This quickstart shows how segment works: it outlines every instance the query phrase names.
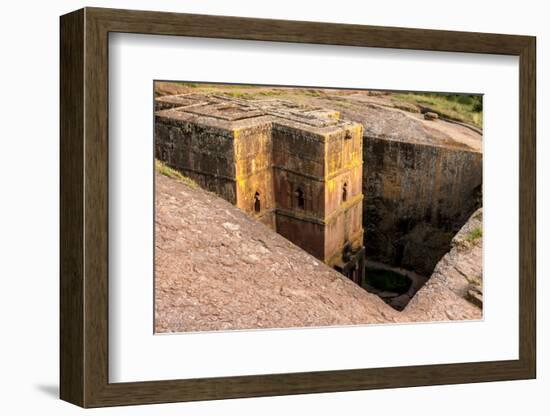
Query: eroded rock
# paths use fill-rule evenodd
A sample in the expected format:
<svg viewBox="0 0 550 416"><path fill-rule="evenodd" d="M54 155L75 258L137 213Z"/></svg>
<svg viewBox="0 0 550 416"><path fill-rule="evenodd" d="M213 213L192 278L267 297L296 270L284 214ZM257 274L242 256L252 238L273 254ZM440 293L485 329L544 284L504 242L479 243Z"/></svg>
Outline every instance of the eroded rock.
<svg viewBox="0 0 550 416"><path fill-rule="evenodd" d="M155 332L175 332L262 328L277 328L381 323L398 321L398 313L376 296L367 292L347 278L288 241L283 237L226 201L210 193L156 173L156 214L155 225L156 239L155 262Z"/></svg>
<svg viewBox="0 0 550 416"><path fill-rule="evenodd" d="M424 119L427 120L434 121L432 120L437 120L439 117L437 113L431 112L428 112L424 113Z"/></svg>
<svg viewBox="0 0 550 416"><path fill-rule="evenodd" d="M346 325L479 319L482 309L466 299L459 288L467 287L476 276L481 276L481 264L475 269L477 249L481 249L481 240L469 241L471 223L456 240L456 245L437 267L437 271L412 299L402 312L398 312L375 295L371 294L234 206L211 193L156 173L155 332L174 332ZM465 279L462 275L465 269L458 264L464 260L472 266Z"/></svg>

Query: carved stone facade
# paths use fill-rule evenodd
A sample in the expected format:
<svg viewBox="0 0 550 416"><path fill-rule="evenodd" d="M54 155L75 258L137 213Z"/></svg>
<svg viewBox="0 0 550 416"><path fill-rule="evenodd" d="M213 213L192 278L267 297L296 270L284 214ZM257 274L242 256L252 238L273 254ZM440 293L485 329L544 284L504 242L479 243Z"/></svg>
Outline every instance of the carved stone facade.
<svg viewBox="0 0 550 416"><path fill-rule="evenodd" d="M185 94L157 98L155 104L155 157L194 180L203 188L215 193L243 210L317 258L361 284L364 276L364 258L362 209L363 129L362 124L340 119L338 112L298 104L278 99L246 100L206 94Z"/></svg>

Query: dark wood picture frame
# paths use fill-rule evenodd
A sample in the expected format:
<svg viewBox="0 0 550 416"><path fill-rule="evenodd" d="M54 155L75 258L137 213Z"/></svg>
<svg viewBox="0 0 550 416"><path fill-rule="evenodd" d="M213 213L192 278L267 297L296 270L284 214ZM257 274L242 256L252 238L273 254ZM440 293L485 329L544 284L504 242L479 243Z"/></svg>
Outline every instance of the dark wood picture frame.
<svg viewBox="0 0 550 416"><path fill-rule="evenodd" d="M91 8L86 8L62 16L60 20L60 135L60 382L60 395L62 399L83 407L90 407L343 391L536 378L536 279L535 275L536 221L535 135L536 121L536 42L535 37L338 24ZM109 32L116 32L356 46L510 55L519 56L520 74L519 112L520 116L519 258L519 360L296 373L127 383L109 383L108 374L108 38Z"/></svg>

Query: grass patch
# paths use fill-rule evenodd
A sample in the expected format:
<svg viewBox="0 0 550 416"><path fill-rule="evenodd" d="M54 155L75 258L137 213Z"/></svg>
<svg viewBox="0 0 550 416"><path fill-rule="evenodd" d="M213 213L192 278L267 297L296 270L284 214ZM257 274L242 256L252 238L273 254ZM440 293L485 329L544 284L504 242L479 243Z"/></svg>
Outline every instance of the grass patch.
<svg viewBox="0 0 550 416"><path fill-rule="evenodd" d="M463 94L427 93L411 93L398 93L392 94L393 98L416 105L429 107L436 112L449 119L462 122L473 125L482 129L482 115L483 107L482 96L478 95Z"/></svg>
<svg viewBox="0 0 550 416"><path fill-rule="evenodd" d="M177 81L173 83L179 85L184 86L190 88L196 88L201 87L201 84L198 83L186 82Z"/></svg>
<svg viewBox="0 0 550 416"><path fill-rule="evenodd" d="M468 232L469 233L465 236L465 240L471 243L475 242L476 241L481 238L483 234L482 229L481 227L475 227L475 228Z"/></svg>
<svg viewBox="0 0 550 416"><path fill-rule="evenodd" d="M401 294L407 292L411 285L411 280L407 277L389 270L373 269L367 268L366 270L365 283L379 290L393 292Z"/></svg>
<svg viewBox="0 0 550 416"><path fill-rule="evenodd" d="M264 96L279 96L284 93L282 91L274 90L268 90L266 91L261 91L260 90L259 95Z"/></svg>
<svg viewBox="0 0 550 416"><path fill-rule="evenodd" d="M347 101L337 101L337 105L342 107L345 108L350 108L354 107L354 103Z"/></svg>
<svg viewBox="0 0 550 416"><path fill-rule="evenodd" d="M170 167L157 159L155 159L155 167L156 171L163 175L180 181L194 188L198 187L197 183L190 178L183 175L178 171Z"/></svg>
<svg viewBox="0 0 550 416"><path fill-rule="evenodd" d="M178 81L168 82L168 83L172 83L183 86L191 88L199 88L212 90L213 89L219 90L222 89L239 89L256 88L252 85L238 84L222 84L206 83L196 82Z"/></svg>
<svg viewBox="0 0 550 416"><path fill-rule="evenodd" d="M261 90L252 92L232 91L220 91L222 94L233 97L237 98L250 99L254 99L262 97L277 97L282 95L284 91L270 90Z"/></svg>
<svg viewBox="0 0 550 416"><path fill-rule="evenodd" d="M222 94L228 96L235 98L253 98L254 96L253 94L240 92L236 91L221 91Z"/></svg>
<svg viewBox="0 0 550 416"><path fill-rule="evenodd" d="M303 90L303 94L310 97L319 97L324 95L323 93L317 90L309 89L304 91Z"/></svg>

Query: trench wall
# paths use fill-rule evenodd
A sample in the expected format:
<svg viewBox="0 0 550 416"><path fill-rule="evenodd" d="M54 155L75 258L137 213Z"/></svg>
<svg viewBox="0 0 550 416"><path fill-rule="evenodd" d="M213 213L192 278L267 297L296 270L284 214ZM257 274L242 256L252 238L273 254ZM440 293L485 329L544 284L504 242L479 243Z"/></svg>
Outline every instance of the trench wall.
<svg viewBox="0 0 550 416"><path fill-rule="evenodd" d="M450 241L473 212L481 206L482 154L475 151L364 137L363 156L363 224L365 232L364 243L368 259L411 270L424 275L430 275L438 261L448 250Z"/></svg>

